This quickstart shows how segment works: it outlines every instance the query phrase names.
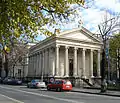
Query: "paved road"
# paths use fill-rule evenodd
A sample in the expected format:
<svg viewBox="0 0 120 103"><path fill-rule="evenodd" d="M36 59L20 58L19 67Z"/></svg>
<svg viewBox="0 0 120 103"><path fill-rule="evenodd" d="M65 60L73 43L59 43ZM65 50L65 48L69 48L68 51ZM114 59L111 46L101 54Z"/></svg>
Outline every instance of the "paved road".
<svg viewBox="0 0 120 103"><path fill-rule="evenodd" d="M4 85L0 85L0 94L1 94L7 98L13 100L11 101L15 101L13 103L16 101L16 103L120 103L120 99L119 97L103 96L91 94L78 93L72 92L61 92L47 91L44 89L45 90L35 89L31 89L27 88L24 86L16 86ZM6 102L0 101L0 103L4 103ZM7 101L6 103L8 103Z"/></svg>

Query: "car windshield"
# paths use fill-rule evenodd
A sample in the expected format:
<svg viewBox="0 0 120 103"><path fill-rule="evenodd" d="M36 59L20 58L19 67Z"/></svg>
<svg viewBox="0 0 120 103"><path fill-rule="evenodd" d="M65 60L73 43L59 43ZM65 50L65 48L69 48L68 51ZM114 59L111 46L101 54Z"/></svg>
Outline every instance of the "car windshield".
<svg viewBox="0 0 120 103"><path fill-rule="evenodd" d="M71 82L69 81L64 81L64 84L71 85Z"/></svg>
<svg viewBox="0 0 120 103"><path fill-rule="evenodd" d="M40 80L33 80L30 82L40 82Z"/></svg>

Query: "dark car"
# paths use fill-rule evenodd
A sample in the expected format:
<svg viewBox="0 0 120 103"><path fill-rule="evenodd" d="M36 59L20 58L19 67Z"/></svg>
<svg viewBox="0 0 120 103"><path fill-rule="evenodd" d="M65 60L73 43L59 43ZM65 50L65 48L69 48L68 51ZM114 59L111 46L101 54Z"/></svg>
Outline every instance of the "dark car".
<svg viewBox="0 0 120 103"><path fill-rule="evenodd" d="M18 79L10 78L6 78L3 80L3 84L16 85L21 85L22 83L22 81Z"/></svg>

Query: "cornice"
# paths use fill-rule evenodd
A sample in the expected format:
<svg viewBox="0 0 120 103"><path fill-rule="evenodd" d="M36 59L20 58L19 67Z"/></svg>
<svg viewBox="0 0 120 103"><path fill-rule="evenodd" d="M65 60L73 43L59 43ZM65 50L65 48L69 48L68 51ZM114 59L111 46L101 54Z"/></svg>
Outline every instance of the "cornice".
<svg viewBox="0 0 120 103"><path fill-rule="evenodd" d="M102 45L104 44L100 42L101 43L97 42L91 42L83 40L77 40L70 38L61 37L57 37L56 36L57 40L62 40L66 41L67 39L68 43L70 41L71 42L78 43L87 44L85 43L89 44L87 43L91 44L95 44Z"/></svg>

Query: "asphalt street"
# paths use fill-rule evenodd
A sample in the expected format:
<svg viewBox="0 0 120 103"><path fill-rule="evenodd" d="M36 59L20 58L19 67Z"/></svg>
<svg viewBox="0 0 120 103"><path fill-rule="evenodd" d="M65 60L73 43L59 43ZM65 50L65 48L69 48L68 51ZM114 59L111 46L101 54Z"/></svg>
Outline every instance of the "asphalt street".
<svg viewBox="0 0 120 103"><path fill-rule="evenodd" d="M0 99L0 103L115 103L120 103L120 97L105 96L101 95L89 94L73 92L62 92L48 91L45 89L34 89L26 88L26 86L16 86L4 85L0 85L0 95L1 95L5 98L7 99L7 102L5 102ZM8 102L8 98L10 101ZM1 96L0 97L1 99Z"/></svg>

